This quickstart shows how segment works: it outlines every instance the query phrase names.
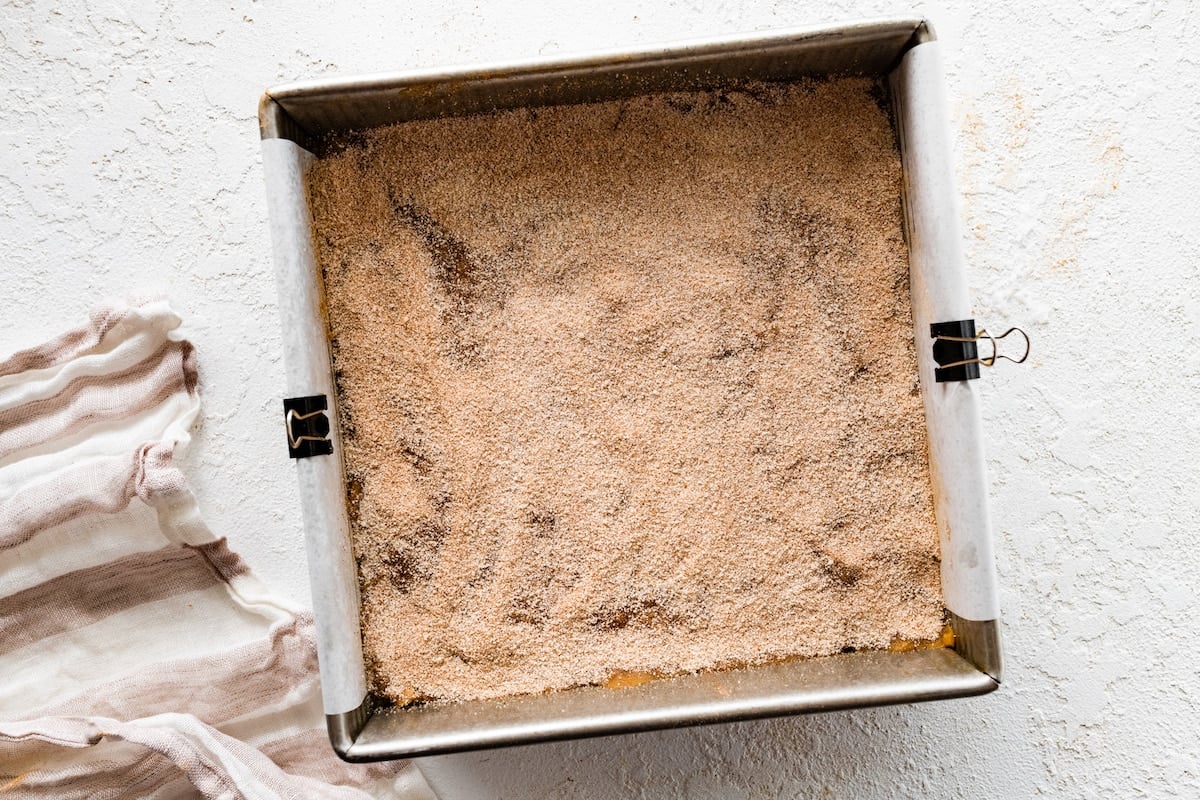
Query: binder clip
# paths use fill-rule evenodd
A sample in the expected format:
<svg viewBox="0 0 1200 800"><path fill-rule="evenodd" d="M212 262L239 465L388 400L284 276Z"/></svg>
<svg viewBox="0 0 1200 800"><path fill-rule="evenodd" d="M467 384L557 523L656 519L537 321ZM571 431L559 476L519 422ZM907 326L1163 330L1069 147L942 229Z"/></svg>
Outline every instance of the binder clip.
<svg viewBox="0 0 1200 800"><path fill-rule="evenodd" d="M1028 335L1021 329L1013 327L998 336L992 336L983 328L976 332L974 319L932 323L930 327L933 343L933 353L935 361L938 365L935 369L935 378L937 383L978 379L980 375L979 365L990 367L999 359L1005 359L1019 364L1025 361L1030 351L1030 341ZM1025 339L1025 350L1019 359L999 354L997 342L1013 333L1018 333ZM992 352L990 356L981 359L978 350L978 342L985 339L991 344Z"/></svg>
<svg viewBox="0 0 1200 800"><path fill-rule="evenodd" d="M287 434L289 456L294 459L333 454L332 442L328 438L330 431L330 422L327 415L328 403L325 395L310 396L284 399L285 427Z"/></svg>

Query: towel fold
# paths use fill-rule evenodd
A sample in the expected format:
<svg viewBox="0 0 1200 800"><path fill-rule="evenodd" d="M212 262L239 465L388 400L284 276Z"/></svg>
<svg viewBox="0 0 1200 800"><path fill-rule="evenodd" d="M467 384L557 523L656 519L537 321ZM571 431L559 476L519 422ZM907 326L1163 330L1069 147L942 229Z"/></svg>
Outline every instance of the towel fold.
<svg viewBox="0 0 1200 800"><path fill-rule="evenodd" d="M176 458L189 440L188 430L199 409L194 350L176 332L181 320L162 301L96 311L86 325L0 362L0 797L430 798L434 796L413 763L349 765L336 758L325 735L311 616L268 591L235 552L206 528Z"/></svg>

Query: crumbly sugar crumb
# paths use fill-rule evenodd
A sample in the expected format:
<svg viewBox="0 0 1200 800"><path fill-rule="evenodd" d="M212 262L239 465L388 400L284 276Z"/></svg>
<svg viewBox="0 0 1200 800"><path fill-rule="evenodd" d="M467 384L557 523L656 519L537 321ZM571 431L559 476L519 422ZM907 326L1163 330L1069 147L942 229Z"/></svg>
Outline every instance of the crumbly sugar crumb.
<svg viewBox="0 0 1200 800"><path fill-rule="evenodd" d="M363 638L375 688L400 703L493 697L602 682L615 673L672 674L938 637L944 617L922 405L918 391L901 216L901 165L879 85L864 78L781 85L760 85L411 123L375 130L333 149L310 168L309 193L326 290L362 600Z"/></svg>

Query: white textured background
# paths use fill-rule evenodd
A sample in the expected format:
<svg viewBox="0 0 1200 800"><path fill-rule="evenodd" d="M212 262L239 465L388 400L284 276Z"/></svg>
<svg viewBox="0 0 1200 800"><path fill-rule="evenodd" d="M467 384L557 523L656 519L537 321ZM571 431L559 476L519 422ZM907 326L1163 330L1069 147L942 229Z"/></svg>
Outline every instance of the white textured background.
<svg viewBox="0 0 1200 800"><path fill-rule="evenodd" d="M742 0L595 3L550 11L515 2L284 2L278 0L0 3L0 351L26 346L78 321L100 299L164 291L182 313L200 354L205 412L187 465L208 518L273 586L307 603L308 590L294 482L279 420L283 369L254 112L266 86L298 78L547 54L916 11L931 19L942 41L952 101L971 283L978 317L987 325L1023 324L1034 339L1033 367L996 369L983 378L1007 662L1006 685L987 698L533 747L425 760L429 780L448 797L1135 797L1200 797L1197 577L1200 566L1200 338L1200 204L1200 10L1187 0L994 4L797 3Z"/></svg>

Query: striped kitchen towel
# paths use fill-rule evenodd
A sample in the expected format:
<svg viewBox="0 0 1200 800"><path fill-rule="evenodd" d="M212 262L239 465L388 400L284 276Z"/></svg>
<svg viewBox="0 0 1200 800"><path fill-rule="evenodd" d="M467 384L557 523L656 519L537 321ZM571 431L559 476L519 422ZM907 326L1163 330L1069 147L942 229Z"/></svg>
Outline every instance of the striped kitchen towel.
<svg viewBox="0 0 1200 800"><path fill-rule="evenodd" d="M311 617L264 589L241 559L206 528L182 473L175 464L198 408L194 351L176 332L181 321L162 301L97 312L86 326L0 362L0 797L433 798L416 766L405 762L366 766L345 764L334 755L324 731Z"/></svg>

